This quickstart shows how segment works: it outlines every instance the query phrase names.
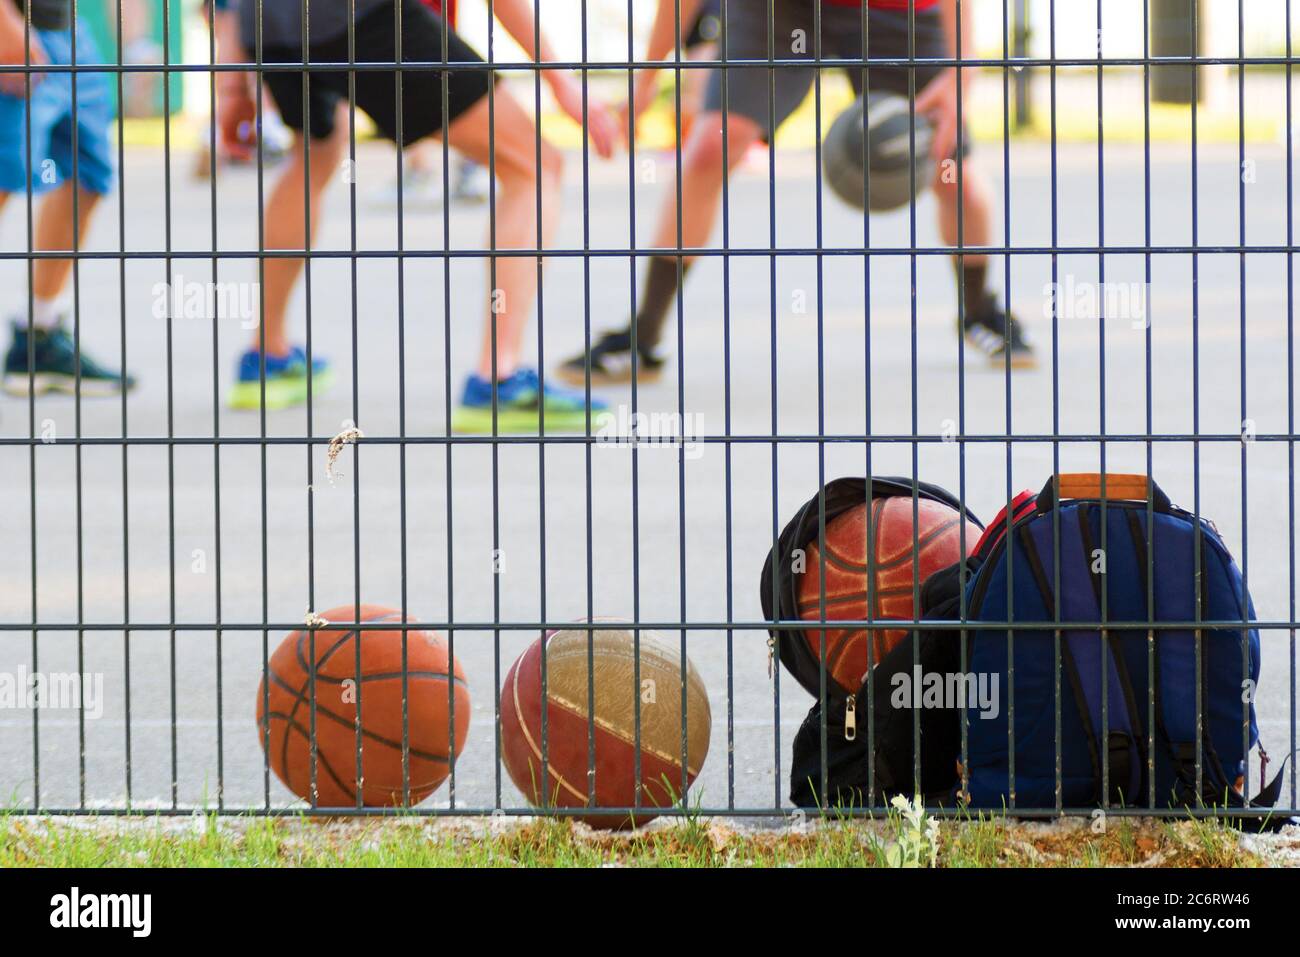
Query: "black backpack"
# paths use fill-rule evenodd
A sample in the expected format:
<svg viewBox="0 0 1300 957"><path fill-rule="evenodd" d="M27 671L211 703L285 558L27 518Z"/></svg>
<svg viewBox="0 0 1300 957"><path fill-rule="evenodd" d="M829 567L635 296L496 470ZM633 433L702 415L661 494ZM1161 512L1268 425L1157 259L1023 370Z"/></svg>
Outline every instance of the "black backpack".
<svg viewBox="0 0 1300 957"><path fill-rule="evenodd" d="M872 669L870 680L854 693L845 693L828 675L823 683L823 664L798 629L769 628L772 644L784 667L816 701L795 736L791 764L791 801L799 807L862 807L897 794L914 795L918 778L923 796L950 792L957 777L956 763L960 752L960 726L956 712L933 708L896 708L889 703L896 674L911 673L918 657L924 672L957 670L960 662L947 660L961 652L958 643L914 629ZM983 528L955 496L938 486L901 477L843 478L830 482L799 509L783 531L764 565L760 584L763 613L769 621L797 621L799 574L793 567L797 556L818 540L820 525L871 499L892 496L916 497L946 504ZM921 587L921 607L928 607L931 582L941 576L936 574ZM958 617L943 604L933 609L932 618ZM918 728L922 742L920 766L916 764L913 746ZM868 705L874 717L870 723L858 717Z"/></svg>

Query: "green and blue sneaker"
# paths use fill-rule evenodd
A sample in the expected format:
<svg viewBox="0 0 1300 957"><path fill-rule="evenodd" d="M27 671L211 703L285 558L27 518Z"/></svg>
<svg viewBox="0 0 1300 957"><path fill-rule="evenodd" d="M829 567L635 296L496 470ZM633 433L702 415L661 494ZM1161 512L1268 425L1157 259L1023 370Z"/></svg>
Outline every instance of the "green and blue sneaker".
<svg viewBox="0 0 1300 957"><path fill-rule="evenodd" d="M541 425L541 413L544 408L544 425L547 433L584 431L586 427L589 408L593 418L608 407L604 402L593 397L588 408L584 393L563 388L547 382L543 391L536 369L520 368L507 378L498 380L496 387L496 424L499 433L537 433ZM460 406L452 412L451 427L453 432L482 434L491 433L493 425L493 389L491 381L473 373L467 379Z"/></svg>
<svg viewBox="0 0 1300 957"><path fill-rule="evenodd" d="M6 392L18 396L56 392L76 394L78 390L78 369L80 373L80 394L85 397L98 397L118 395L134 386L134 379L100 364L81 349L79 355L72 335L62 326L29 329L26 322L14 322L11 344L5 358L3 386ZM29 367L29 349L33 362Z"/></svg>
<svg viewBox="0 0 1300 957"><path fill-rule="evenodd" d="M280 409L306 402L308 394L308 366L304 350L294 345L285 356L265 355L265 408ZM262 355L257 349L249 349L240 356L236 382L229 395L228 402L232 409L259 409L262 405L262 390L261 377ZM314 356L311 366L311 382L313 398L317 397L332 384L332 374L328 361Z"/></svg>

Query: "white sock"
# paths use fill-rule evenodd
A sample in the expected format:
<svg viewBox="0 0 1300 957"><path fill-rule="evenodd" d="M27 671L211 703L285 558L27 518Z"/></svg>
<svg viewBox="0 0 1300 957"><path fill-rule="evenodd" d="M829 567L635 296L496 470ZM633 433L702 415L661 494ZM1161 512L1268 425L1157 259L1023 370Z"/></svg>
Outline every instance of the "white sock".
<svg viewBox="0 0 1300 957"><path fill-rule="evenodd" d="M56 326L66 311L64 301L59 297L52 299L33 298L31 303L30 322L34 328L47 330ZM20 312L20 316L27 317L27 311L24 307Z"/></svg>

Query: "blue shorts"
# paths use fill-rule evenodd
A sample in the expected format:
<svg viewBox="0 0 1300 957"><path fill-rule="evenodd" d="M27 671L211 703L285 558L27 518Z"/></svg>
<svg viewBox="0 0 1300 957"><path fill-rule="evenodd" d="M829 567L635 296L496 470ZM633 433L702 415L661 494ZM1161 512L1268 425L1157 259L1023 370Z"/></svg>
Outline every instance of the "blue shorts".
<svg viewBox="0 0 1300 957"><path fill-rule="evenodd" d="M109 128L114 118L109 73L77 71L74 114L73 74L68 72L35 74L30 99L31 150L26 149L28 98L0 93L0 192L26 192L29 154L31 161L30 181L34 192L44 192L74 177L74 124L76 132L75 174L84 189L101 194L109 192L113 184L113 148L109 139ZM66 65L72 62L72 30L34 30L51 64ZM76 65L104 63L86 24L79 19L76 31Z"/></svg>

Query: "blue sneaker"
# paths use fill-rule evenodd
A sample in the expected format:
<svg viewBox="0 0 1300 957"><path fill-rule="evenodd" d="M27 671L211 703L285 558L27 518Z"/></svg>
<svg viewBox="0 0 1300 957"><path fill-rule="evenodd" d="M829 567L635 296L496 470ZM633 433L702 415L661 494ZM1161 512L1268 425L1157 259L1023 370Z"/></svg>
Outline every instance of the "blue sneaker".
<svg viewBox="0 0 1300 957"><path fill-rule="evenodd" d="M55 391L75 395L78 387L78 369L80 373L80 393L87 398L118 395L134 386L134 379L97 362L82 349L79 356L73 337L63 326L29 329L27 322L14 322L11 344L5 358L3 388L9 394L26 397L29 393L40 394ZM34 364L29 368L29 342Z"/></svg>
<svg viewBox="0 0 1300 957"><path fill-rule="evenodd" d="M497 382L496 426L499 433L537 433L542 423L541 413L544 407L544 424L547 432L572 432L585 430L589 412L593 416L607 408L607 404L593 396L589 407L583 392L563 388L548 381L542 391L536 369L521 368L508 377ZM453 432L468 433L491 433L493 424L493 390L491 381L473 373L467 379L460 406L452 413L451 426Z"/></svg>
<svg viewBox="0 0 1300 957"><path fill-rule="evenodd" d="M304 350L295 345L286 356L265 356L265 405L267 409L279 409L306 402L308 379L308 367ZM259 409L262 405L261 367L262 354L256 349L249 349L240 356L237 373L237 380L228 397L230 407L236 409ZM318 396L332 384L332 372L327 361L316 355L311 364L312 397Z"/></svg>

